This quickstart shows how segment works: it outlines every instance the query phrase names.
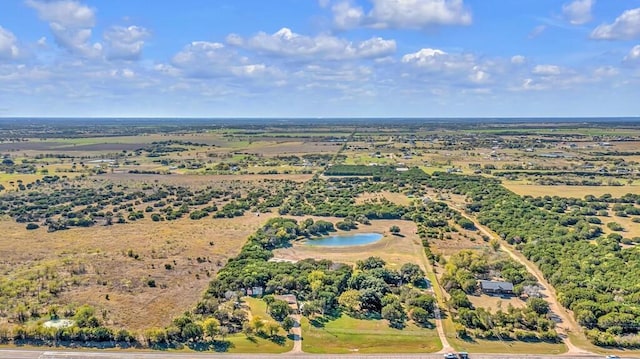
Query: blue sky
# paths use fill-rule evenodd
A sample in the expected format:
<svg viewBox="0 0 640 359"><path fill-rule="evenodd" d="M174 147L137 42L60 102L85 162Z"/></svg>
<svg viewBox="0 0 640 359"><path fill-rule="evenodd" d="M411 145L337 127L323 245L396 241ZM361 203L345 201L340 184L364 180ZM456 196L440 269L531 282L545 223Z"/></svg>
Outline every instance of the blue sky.
<svg viewBox="0 0 640 359"><path fill-rule="evenodd" d="M640 116L640 0L270 0L154 0L2 0L0 4L0 117L23 116L338 117L387 117Z"/></svg>

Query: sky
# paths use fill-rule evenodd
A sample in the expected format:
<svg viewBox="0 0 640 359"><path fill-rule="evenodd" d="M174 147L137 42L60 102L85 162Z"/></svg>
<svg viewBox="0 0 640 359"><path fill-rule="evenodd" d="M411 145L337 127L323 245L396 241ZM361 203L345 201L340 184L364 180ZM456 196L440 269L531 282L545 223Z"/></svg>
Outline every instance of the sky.
<svg viewBox="0 0 640 359"><path fill-rule="evenodd" d="M640 0L171 0L0 0L0 117L461 117L559 117L640 116Z"/></svg>

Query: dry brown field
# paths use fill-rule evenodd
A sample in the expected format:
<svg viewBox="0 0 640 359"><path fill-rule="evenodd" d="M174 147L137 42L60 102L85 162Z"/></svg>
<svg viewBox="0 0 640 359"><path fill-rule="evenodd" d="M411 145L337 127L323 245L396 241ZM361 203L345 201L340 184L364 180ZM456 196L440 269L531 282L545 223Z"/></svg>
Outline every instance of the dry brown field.
<svg viewBox="0 0 640 359"><path fill-rule="evenodd" d="M1 269L6 278L13 279L49 268L67 282L76 281L80 285L70 285L53 301L63 306L69 303L93 305L99 312L106 311L107 323L116 327L138 329L167 325L175 317L196 304L213 275L226 263L226 259L237 254L249 235L262 225L272 214L264 214L260 216L248 215L231 219L213 219L209 217L196 221L186 218L173 221L153 222L148 218L124 225L98 226L48 233L43 228L33 231L25 231L24 225L5 218L0 223L4 234L0 237ZM155 289L147 285L147 279L154 279L156 283ZM81 267L83 274L70 274ZM129 250L139 259L128 256ZM205 259L200 264L198 257ZM165 265L170 265L172 269L166 269Z"/></svg>
<svg viewBox="0 0 640 359"><path fill-rule="evenodd" d="M636 223L632 221L633 218L638 216L620 217L616 216L612 214L612 211L609 211L609 216L606 217L602 216L597 216L602 222L601 228L605 234L613 233L617 233L621 235L626 238L640 237L640 223ZM625 230L616 232L608 228L606 224L610 222L615 222L621 225Z"/></svg>
<svg viewBox="0 0 640 359"><path fill-rule="evenodd" d="M383 192L369 193L364 193L359 195L355 198L355 202L357 205L366 203L367 201L385 199L393 203L406 206L411 204L411 199L405 195L400 193L396 193L387 191L381 191Z"/></svg>
<svg viewBox="0 0 640 359"><path fill-rule="evenodd" d="M176 185L195 186L204 186L222 183L241 182L253 183L254 182L260 182L266 180L289 180L297 182L305 182L314 176L310 174L278 174L270 175L250 174L244 175L240 174L218 175L195 175L183 174L168 175L146 174L114 173L109 173L98 176L99 178L116 182L135 183L159 183Z"/></svg>
<svg viewBox="0 0 640 359"><path fill-rule="evenodd" d="M484 308L490 310L491 312L495 312L501 309L501 310L506 312L509 305L513 306L515 308L522 308L526 307L526 301L518 297L514 296L496 296L484 294L479 295L469 295L467 296L471 303L476 307Z"/></svg>
<svg viewBox="0 0 640 359"><path fill-rule="evenodd" d="M606 194L610 194L615 197L620 197L628 193L640 194L640 185L630 185L626 184L623 186L578 186L556 185L544 185L524 184L519 181L503 181L503 186L521 196L528 195L535 197L546 196L546 195L553 196L583 198L587 195L593 195L597 197Z"/></svg>

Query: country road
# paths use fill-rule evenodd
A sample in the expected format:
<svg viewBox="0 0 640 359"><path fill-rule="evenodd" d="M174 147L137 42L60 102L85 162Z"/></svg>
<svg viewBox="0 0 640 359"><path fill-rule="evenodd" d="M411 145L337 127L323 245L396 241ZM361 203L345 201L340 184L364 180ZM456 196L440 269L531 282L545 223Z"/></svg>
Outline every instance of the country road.
<svg viewBox="0 0 640 359"><path fill-rule="evenodd" d="M303 353L293 354L227 354L205 353L170 353L166 352L96 351L57 351L35 350L17 350L0 349L0 358L5 359L118 359L163 359L216 358L253 359L272 358L272 359L293 358L316 359L428 359L442 359L444 354L373 354L369 355L357 354L338 355L326 354L307 354ZM603 355L538 355L516 354L471 354L469 358L478 359L514 358L533 359L582 358L588 359L603 358Z"/></svg>

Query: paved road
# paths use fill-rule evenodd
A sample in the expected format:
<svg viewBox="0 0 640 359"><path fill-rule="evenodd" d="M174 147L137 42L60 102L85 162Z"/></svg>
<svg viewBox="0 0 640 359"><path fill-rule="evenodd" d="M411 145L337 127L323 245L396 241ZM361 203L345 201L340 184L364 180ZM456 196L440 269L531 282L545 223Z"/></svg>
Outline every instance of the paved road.
<svg viewBox="0 0 640 359"><path fill-rule="evenodd" d="M297 354L224 354L202 353L177 353L155 352L128 352L122 351L118 352L66 351L24 350L0 350L0 358L5 359L124 359L162 359L215 358L260 359L264 358L271 359L293 358L316 359L435 359L443 359L443 354L383 354L361 355L357 354L339 355L318 355L301 353ZM605 357L600 355L518 355L510 354L506 355L492 354L472 354L469 358L478 359L498 359L502 358L543 359L574 358L592 359Z"/></svg>

